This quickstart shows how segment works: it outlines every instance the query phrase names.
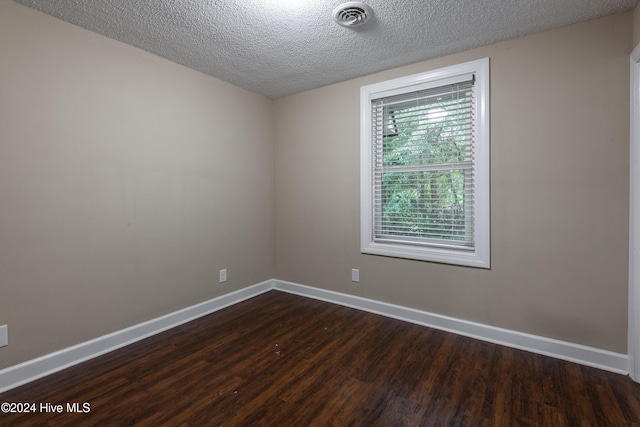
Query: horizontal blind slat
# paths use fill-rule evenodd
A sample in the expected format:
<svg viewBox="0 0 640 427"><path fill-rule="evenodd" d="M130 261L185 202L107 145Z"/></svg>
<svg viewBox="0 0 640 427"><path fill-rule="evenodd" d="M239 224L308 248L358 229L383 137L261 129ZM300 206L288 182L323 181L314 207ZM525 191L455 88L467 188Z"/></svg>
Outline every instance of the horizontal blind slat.
<svg viewBox="0 0 640 427"><path fill-rule="evenodd" d="M373 173L374 237L377 241L399 242L406 244L448 245L473 248L474 166L474 117L473 80L459 83L372 100Z"/></svg>

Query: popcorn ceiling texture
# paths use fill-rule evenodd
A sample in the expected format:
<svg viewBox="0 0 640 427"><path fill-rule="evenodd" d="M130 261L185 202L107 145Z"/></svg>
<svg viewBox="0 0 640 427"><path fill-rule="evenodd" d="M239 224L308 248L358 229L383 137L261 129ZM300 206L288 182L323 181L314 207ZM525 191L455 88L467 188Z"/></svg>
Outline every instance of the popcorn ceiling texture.
<svg viewBox="0 0 640 427"><path fill-rule="evenodd" d="M100 34L123 42L273 99L384 70L524 35L632 9L638 0L365 0L374 10L373 19L355 30L341 27L332 21L332 10L344 1L335 0L14 0L23 4Z"/></svg>

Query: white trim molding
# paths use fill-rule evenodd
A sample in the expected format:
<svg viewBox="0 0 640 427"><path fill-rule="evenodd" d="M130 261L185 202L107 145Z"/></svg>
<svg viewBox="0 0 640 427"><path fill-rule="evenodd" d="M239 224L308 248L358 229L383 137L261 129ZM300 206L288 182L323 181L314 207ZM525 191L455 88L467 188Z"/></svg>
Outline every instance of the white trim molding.
<svg viewBox="0 0 640 427"><path fill-rule="evenodd" d="M0 393L62 370L165 331L172 328L256 296L273 289L272 280L263 282L228 294L223 295L183 309L76 345L0 370Z"/></svg>
<svg viewBox="0 0 640 427"><path fill-rule="evenodd" d="M640 257L639 249L640 245L640 44L630 54L630 77L630 166L629 227L629 291L628 314L628 355L629 363L628 370L631 377L634 381L640 381Z"/></svg>
<svg viewBox="0 0 640 427"><path fill-rule="evenodd" d="M449 332L493 343L523 350L617 373L626 375L628 366L627 355L591 347L482 324L432 313L360 297L321 289L284 281L274 280L274 289L341 305L432 328Z"/></svg>
<svg viewBox="0 0 640 427"><path fill-rule="evenodd" d="M497 344L524 350L621 374L627 374L629 363L626 355L595 348L468 321L365 298L279 280L273 279L230 293L95 339L0 370L0 393L62 370L214 312L269 291L274 290L298 295L373 313L400 320Z"/></svg>

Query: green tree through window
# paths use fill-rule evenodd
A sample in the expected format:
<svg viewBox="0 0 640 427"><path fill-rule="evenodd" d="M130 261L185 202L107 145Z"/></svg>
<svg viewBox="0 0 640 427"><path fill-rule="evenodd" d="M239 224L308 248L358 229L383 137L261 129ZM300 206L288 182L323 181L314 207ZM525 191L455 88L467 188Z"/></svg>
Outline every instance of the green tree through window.
<svg viewBox="0 0 640 427"><path fill-rule="evenodd" d="M473 166L472 124L473 112L472 81L469 81L410 94L405 94L374 101L376 110L382 110L376 133L382 133L381 144L377 148L381 153L382 173L379 177L380 203L382 210L376 229L378 237L392 239L396 236L402 236L416 243L446 241L450 244L473 246L473 241L469 237L472 232L469 228L473 214L471 171Z"/></svg>

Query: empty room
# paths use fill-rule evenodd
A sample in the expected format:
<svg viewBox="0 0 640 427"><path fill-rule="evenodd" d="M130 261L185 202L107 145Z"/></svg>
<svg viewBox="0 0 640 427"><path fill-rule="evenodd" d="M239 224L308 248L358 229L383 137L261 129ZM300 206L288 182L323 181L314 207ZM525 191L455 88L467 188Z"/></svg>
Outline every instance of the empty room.
<svg viewBox="0 0 640 427"><path fill-rule="evenodd" d="M367 0L363 2L295 0L0 0L0 425L423 426L623 426L640 424L640 123L640 8L635 0L510 0Z"/></svg>

